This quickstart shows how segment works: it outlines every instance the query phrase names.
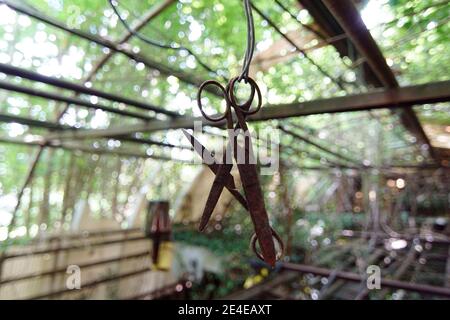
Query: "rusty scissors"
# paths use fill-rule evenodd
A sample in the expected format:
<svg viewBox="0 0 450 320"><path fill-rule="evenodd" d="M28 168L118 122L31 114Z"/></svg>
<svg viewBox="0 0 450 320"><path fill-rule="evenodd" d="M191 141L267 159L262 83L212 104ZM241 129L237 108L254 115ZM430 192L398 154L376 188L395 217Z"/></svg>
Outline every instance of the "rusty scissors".
<svg viewBox="0 0 450 320"><path fill-rule="evenodd" d="M251 247L258 257L273 267L276 261L281 258L283 251L283 243L280 236L271 228L265 206L264 199L259 179L250 136L246 121L246 117L256 113L261 109L262 101L261 92L257 84L251 77L244 79L251 89L249 97L244 103L239 104L235 94L235 85L240 81L239 77L234 77L225 87L215 80L207 80L200 86L197 96L197 103L201 113L205 119L211 122L220 122L225 121L228 133L228 141L223 153L222 163L215 162L214 155L210 152L187 131L183 130L184 134L190 141L196 151L213 172L215 176L202 216L199 227L200 232L205 229L223 189L227 188L230 192L250 214L255 230L251 240ZM226 107L224 113L213 116L208 115L204 110L202 102L202 92L208 86L214 86L222 93ZM244 191L244 196L237 189L231 171L233 166L233 157L236 162ZM242 130L244 135L244 148L239 144L237 138ZM256 92L258 100L256 107L250 109ZM279 243L280 252L276 253L274 239ZM261 254L256 248L256 241L260 242ZM238 121L234 124L232 109Z"/></svg>

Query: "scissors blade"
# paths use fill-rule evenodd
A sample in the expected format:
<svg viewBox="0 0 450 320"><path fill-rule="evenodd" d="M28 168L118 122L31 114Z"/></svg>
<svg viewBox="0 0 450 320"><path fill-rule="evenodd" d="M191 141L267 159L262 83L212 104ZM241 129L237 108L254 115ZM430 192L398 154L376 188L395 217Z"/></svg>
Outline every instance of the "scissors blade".
<svg viewBox="0 0 450 320"><path fill-rule="evenodd" d="M267 212L265 206L264 199L260 183L256 166L254 163L250 162L250 159L254 159L253 151L251 147L251 138L245 144L245 148L236 143L235 150L239 153L244 152L245 157L244 164L237 154L234 155L237 163L238 169L241 179L250 214L258 241L260 245L265 262L274 267L276 260L276 254L274 242L272 234L272 230L270 226Z"/></svg>
<svg viewBox="0 0 450 320"><path fill-rule="evenodd" d="M216 163L215 160L210 151L207 150L197 139L184 129L182 129L184 134L190 142L194 149L200 156L214 174L218 175L217 174L221 165ZM225 180L225 186L227 189L244 208L248 211L248 207L246 199L244 197L236 188L233 176L231 174L231 168Z"/></svg>
<svg viewBox="0 0 450 320"><path fill-rule="evenodd" d="M217 172L213 183L200 221L199 230L203 231L206 226L208 222L219 199L225 184L226 179L230 174L233 164L224 164L219 165L219 168Z"/></svg>

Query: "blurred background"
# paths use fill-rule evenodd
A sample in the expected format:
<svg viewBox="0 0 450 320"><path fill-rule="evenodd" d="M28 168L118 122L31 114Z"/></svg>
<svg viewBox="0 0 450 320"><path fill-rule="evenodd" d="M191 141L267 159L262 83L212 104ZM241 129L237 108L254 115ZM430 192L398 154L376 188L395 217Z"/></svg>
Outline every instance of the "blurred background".
<svg viewBox="0 0 450 320"><path fill-rule="evenodd" d="M180 128L192 128L192 121L201 115L196 103L197 88L207 78L222 82L240 73L246 46L247 30L242 1L171 0L113 1L116 11L107 0L0 0L0 299L8 299L330 299L448 299L450 295L450 244L448 220L450 209L450 56L449 0L399 0L341 1L338 7L331 1L290 0L252 1L257 46L249 72L261 89L263 98L262 119L248 123L253 131L269 133L265 138L254 139L254 144L277 159L277 171L259 176L271 224L284 240L286 253L274 269L260 261L248 246L254 228L250 216L228 191L223 192L205 233L196 229L215 175L199 161ZM220 151L225 134L224 128L205 126L197 138L210 149ZM371 291L367 285L371 265L378 266L383 288ZM220 96L207 91L205 101L209 111L220 110ZM232 169L238 183L237 169Z"/></svg>

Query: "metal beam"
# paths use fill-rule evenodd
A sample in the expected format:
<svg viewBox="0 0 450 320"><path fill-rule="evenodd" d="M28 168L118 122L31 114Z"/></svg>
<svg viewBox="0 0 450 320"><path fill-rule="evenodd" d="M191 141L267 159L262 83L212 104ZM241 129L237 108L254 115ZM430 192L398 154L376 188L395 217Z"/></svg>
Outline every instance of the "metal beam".
<svg viewBox="0 0 450 320"><path fill-rule="evenodd" d="M2 114L0 112L0 122L9 123L17 123L28 126L38 128L43 128L47 129L60 131L65 130L78 130L78 128L68 126L50 122L46 121L36 120L19 116L14 115ZM116 136L115 139L122 141L149 145L153 145L163 147L175 148L187 150L193 150L192 146L182 145L176 145L169 143L158 141L152 139L135 137L134 135L126 135L122 136ZM16 139L8 140L9 139L0 137L0 141L2 142L20 144L29 144L31 143ZM44 142L48 139L42 137L39 142L34 142L34 145L49 146L51 148L52 144L50 140L49 143ZM55 147L60 144L59 142L52 147Z"/></svg>
<svg viewBox="0 0 450 320"><path fill-rule="evenodd" d="M412 241L415 239L419 239L424 242L435 244L448 245L450 248L450 239L445 236L435 235L431 234L417 234L413 235L407 234L398 234L398 238L404 239L408 241ZM384 239L391 238L393 237L381 232L370 232L362 231L346 230L342 230L341 235L342 237L353 238L362 238L360 237L368 238L374 236Z"/></svg>
<svg viewBox="0 0 450 320"><path fill-rule="evenodd" d="M380 82L371 69L355 48L352 42L345 33L342 28L331 13L324 4L322 0L298 0L302 7L306 9L313 18L315 24L324 36L320 37L325 40L326 38L337 39L337 40L331 42L341 57L347 57L352 60L353 63L357 64L361 63L360 68L363 73L364 80L369 83L378 87L382 84Z"/></svg>
<svg viewBox="0 0 450 320"><path fill-rule="evenodd" d="M355 273L339 271L307 265L288 263L284 263L280 265L282 269L287 270L294 271L302 273L311 273L317 275L329 277L332 274L337 278L359 283L360 282L365 280L365 278L359 274ZM447 297L450 297L450 289L448 288L433 286L429 285L406 282L395 280L383 278L381 280L381 286L391 288L417 292L425 294L435 295Z"/></svg>
<svg viewBox="0 0 450 320"><path fill-rule="evenodd" d="M296 103L263 107L261 111L254 115L249 117L249 121L261 121L275 119L279 119L327 113L350 112L361 111L384 108L396 108L413 105L450 101L450 80L441 82L431 83L394 89L380 90L369 93L309 101L309 102ZM111 127L106 129L84 130L54 134L49 137L55 139L83 139L98 138L128 135L137 132L149 132L172 129L189 128L193 128L195 121L201 121L203 126L223 126L224 122L212 122L206 121L201 117L180 117L166 121L154 120L147 123L130 126Z"/></svg>
<svg viewBox="0 0 450 320"><path fill-rule="evenodd" d="M4 114L0 114L0 124L1 122L10 123L18 123L20 124L38 128L44 128L52 130L60 130L73 129L70 127L66 126L55 123L44 121L31 119L20 116L14 115Z"/></svg>
<svg viewBox="0 0 450 320"><path fill-rule="evenodd" d="M373 72L385 88L398 88L399 85L392 71L388 65L381 51L365 25L357 9L351 0L343 0L339 1L329 0L323 0L324 3L331 12L357 49L363 56ZM406 108L400 111L400 118L404 126L417 138L420 143L428 145L430 154L439 164L440 159L434 151L432 146L421 125L414 111L410 108Z"/></svg>
<svg viewBox="0 0 450 320"><path fill-rule="evenodd" d="M74 91L79 93L96 96L102 98L112 101L119 102L142 109L152 111L174 117L180 116L179 114L171 111L160 108L144 102L138 101L114 94L108 93L64 80L47 76L31 71L10 65L0 63L0 72L13 76L16 76L30 80L45 83L60 88Z"/></svg>
<svg viewBox="0 0 450 320"><path fill-rule="evenodd" d="M158 141L151 139L147 138L143 138L132 136L119 136L114 138L118 139L117 140L130 142L134 143L150 145L154 145L162 147L176 148L186 150L192 150L194 149L190 146L184 145L176 145L169 143Z"/></svg>
<svg viewBox="0 0 450 320"><path fill-rule="evenodd" d="M0 89L21 93L33 96L74 105L82 106L91 109L98 109L107 112L138 119L149 121L155 118L153 118L142 114L137 113L114 108L100 104L94 104L84 100L77 98L73 97L69 97L54 93L44 91L32 88L28 88L21 85L18 85L0 80Z"/></svg>
<svg viewBox="0 0 450 320"><path fill-rule="evenodd" d="M103 154L119 156L140 158L147 159L152 159L156 160L163 161L179 162L187 164L197 164L196 162L192 161L185 160L172 158L167 156L157 155L149 155L145 153L141 153L122 149L117 149L95 148L83 145L76 143L67 143L59 141L45 141L44 139L40 140L39 139L27 141L19 139L14 138L0 137L0 143L7 143L19 145L34 146L44 146L52 148L59 148L70 151L77 151L92 154Z"/></svg>

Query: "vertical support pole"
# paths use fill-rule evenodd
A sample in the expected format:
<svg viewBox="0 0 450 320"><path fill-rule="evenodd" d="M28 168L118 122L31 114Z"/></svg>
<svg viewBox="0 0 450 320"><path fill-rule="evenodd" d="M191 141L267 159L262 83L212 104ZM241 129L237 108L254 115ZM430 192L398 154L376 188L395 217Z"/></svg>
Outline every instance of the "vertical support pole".
<svg viewBox="0 0 450 320"><path fill-rule="evenodd" d="M42 154L45 149L44 145L38 151L35 155L35 156L31 165L30 166L28 171L24 182L18 194L17 198L17 202L12 214L12 218L10 223L8 227L8 236L15 226L17 217L17 213L19 208L20 207L22 198L25 190L33 177L36 168L38 164L40 158Z"/></svg>

